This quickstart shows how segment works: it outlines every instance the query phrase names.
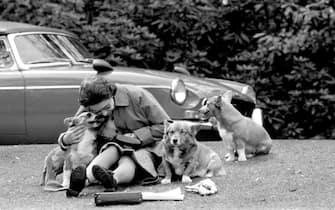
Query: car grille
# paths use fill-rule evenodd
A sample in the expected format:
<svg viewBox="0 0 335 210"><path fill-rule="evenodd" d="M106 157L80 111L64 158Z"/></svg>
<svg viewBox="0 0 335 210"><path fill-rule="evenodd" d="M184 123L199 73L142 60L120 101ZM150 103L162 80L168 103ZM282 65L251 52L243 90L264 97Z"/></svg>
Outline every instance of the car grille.
<svg viewBox="0 0 335 210"><path fill-rule="evenodd" d="M237 108L244 116L251 117L253 111L255 107L255 104L245 101L233 99L232 102L232 103L236 109Z"/></svg>
<svg viewBox="0 0 335 210"><path fill-rule="evenodd" d="M217 130L201 130L197 133L196 138L199 141L221 141L221 138Z"/></svg>

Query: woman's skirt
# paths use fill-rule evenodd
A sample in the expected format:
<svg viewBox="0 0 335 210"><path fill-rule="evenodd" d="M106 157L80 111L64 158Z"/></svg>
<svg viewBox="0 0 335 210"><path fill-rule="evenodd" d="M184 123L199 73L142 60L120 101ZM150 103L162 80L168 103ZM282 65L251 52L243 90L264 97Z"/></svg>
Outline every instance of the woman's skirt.
<svg viewBox="0 0 335 210"><path fill-rule="evenodd" d="M123 146L115 142L106 142L101 148L99 152L100 153L113 145L117 149L121 156L125 155L131 157L134 161L136 165L135 177L133 181L134 183L138 183L144 185L155 184L159 182L159 178L157 170L159 168L162 161L162 150L161 145L162 144L158 143L152 146L138 149L134 149L129 147Z"/></svg>

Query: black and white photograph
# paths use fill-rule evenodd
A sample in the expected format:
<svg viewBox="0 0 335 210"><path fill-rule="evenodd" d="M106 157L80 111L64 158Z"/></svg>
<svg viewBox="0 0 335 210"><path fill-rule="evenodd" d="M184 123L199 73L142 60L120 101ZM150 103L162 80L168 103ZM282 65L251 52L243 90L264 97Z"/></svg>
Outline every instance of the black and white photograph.
<svg viewBox="0 0 335 210"><path fill-rule="evenodd" d="M335 209L335 0L0 0L0 210L99 209L170 210L174 209L243 210L306 210Z"/></svg>

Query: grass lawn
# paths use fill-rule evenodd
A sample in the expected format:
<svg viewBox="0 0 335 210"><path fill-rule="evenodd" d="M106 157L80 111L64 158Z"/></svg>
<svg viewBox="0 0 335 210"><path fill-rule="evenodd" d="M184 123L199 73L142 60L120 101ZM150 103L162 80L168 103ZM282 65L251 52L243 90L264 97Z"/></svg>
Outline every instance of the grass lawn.
<svg viewBox="0 0 335 210"><path fill-rule="evenodd" d="M157 201L151 202L147 201L136 205L123 205L100 207L95 206L93 197L94 193L103 190L100 186L87 187L79 198L65 198L65 192L44 192L39 185L44 156L56 145L36 145L0 146L0 209L98 209L162 209L251 209L335 209L335 203L335 160L335 141L329 140L310 140L306 141L288 140L275 140L270 154L266 156L260 156L243 163L234 162L225 164L227 175L223 177L216 177L212 179L218 186L218 193L214 195L203 197L197 194L185 192L185 199L181 201ZM180 183L174 183L170 185L136 186L124 188L128 191L146 191L159 192L176 188L184 185ZM223 159L223 148L220 142L204 142L218 152ZM201 181L197 179L193 182Z"/></svg>

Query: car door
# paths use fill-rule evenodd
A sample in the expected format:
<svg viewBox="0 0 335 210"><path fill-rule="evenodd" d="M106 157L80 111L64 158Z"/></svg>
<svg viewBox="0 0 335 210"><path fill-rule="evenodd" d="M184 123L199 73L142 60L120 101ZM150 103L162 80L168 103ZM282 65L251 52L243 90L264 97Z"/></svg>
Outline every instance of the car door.
<svg viewBox="0 0 335 210"><path fill-rule="evenodd" d="M52 67L48 67L31 70L24 70L22 71L26 86L25 98L26 106L26 112L27 130L29 137L29 141L43 143L55 143L59 134L65 131L64 118L73 116L77 110L79 106L78 100L79 86L82 79L90 74L96 74L91 68L86 68L83 66L69 66Z"/></svg>
<svg viewBox="0 0 335 210"><path fill-rule="evenodd" d="M24 99L25 105L26 139L23 143L56 143L58 137L61 132L65 131L64 118L69 117L74 115L79 106L78 99L79 86L84 77L96 73L92 68L92 64L81 61L81 58L85 58L80 48L73 44L78 41L70 35L56 32L51 32L29 32L7 35L13 50L17 64L23 77L25 86Z"/></svg>
<svg viewBox="0 0 335 210"><path fill-rule="evenodd" d="M13 57L9 49L8 43L4 37L0 37L0 141L2 144L6 140L10 141L9 138L5 138L5 136L14 136L13 140L14 139L18 139L26 134L26 130L25 126L24 103L24 81L22 75L18 70L14 62L13 61Z"/></svg>

